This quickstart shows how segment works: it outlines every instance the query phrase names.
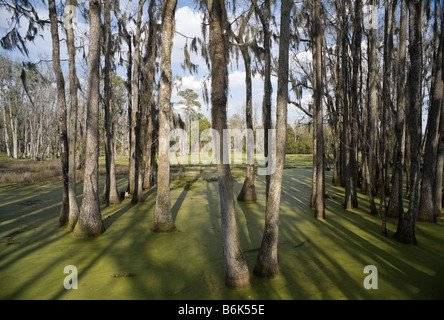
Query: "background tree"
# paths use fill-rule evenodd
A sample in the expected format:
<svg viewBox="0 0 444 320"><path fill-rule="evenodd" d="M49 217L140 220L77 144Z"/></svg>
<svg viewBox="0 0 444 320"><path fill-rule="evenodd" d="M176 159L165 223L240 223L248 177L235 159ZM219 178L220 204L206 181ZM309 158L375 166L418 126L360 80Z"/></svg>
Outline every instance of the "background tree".
<svg viewBox="0 0 444 320"><path fill-rule="evenodd" d="M421 39L420 35L421 31L421 27L422 1L408 0L407 3L409 11L409 49L408 49L410 60L409 80L408 80L410 96L410 100L408 108L409 118L410 150L410 199L408 209L400 221L398 228L397 236L401 242L416 244L415 229L416 220L418 215L419 192L420 158L421 130L421 107L420 103L421 85Z"/></svg>
<svg viewBox="0 0 444 320"><path fill-rule="evenodd" d="M176 229L171 212L170 185L170 171L169 158L170 140L169 140L171 116L172 111L171 104L172 77L171 64L171 55L174 33L174 23L175 11L177 0L168 0L164 3L162 18L162 39L161 48L162 52L161 61L161 76L159 92L159 143L157 195L153 223L150 229L157 232L168 232L175 231Z"/></svg>
<svg viewBox="0 0 444 320"><path fill-rule="evenodd" d="M181 108L186 112L186 129L189 134L191 127L192 116L193 117L197 112L194 108L201 109L201 105L199 101L197 100L199 96L198 94L191 89L186 89L178 92L178 97L179 95L182 99L177 103L185 106Z"/></svg>
<svg viewBox="0 0 444 320"><path fill-rule="evenodd" d="M146 0L139 0L135 34L134 39L134 55L133 64L132 81L130 85L132 86L132 99L130 123L131 128L130 133L130 148L129 171L129 187L128 191L131 196L132 194L132 200L135 204L140 200L137 193L136 188L138 184L139 173L138 168L136 161L140 161L140 150L138 150L138 138L140 134L140 116L139 93L140 62L140 56L141 28L143 12L143 7Z"/></svg>
<svg viewBox="0 0 444 320"><path fill-rule="evenodd" d="M276 277L279 272L277 256L278 237L279 227L279 212L282 182L285 159L285 152L287 132L287 114L288 92L289 52L290 30L290 15L293 4L292 0L283 0L281 7L280 36L279 51L278 89L277 94L276 123L276 167L271 176L268 200L266 204L265 225L262 241L254 271L256 275L271 279Z"/></svg>
<svg viewBox="0 0 444 320"><path fill-rule="evenodd" d="M253 113L252 90L252 73L251 60L249 50L249 45L248 43L250 40L246 32L247 27L253 11L254 6L251 6L246 16L242 18L238 33L236 36L233 32L233 36L239 45L242 56L244 62L245 72L246 96L245 117L247 129L253 131ZM246 175L243 186L237 198L238 201L256 201L257 199L255 184L255 174L254 163L252 164L247 164L246 171Z"/></svg>
<svg viewBox="0 0 444 320"><path fill-rule="evenodd" d="M142 87L141 92L142 112L142 127L146 128L145 133L145 139L140 139L140 143L146 143L145 148L141 146L141 150L145 149L145 156L146 159L144 171L143 184L139 190L151 188L150 187L154 177L153 173L155 160L154 129L155 116L157 111L154 102L155 78L156 70L155 66L157 54L156 46L157 46L159 37L156 34L158 30L156 11L160 12L160 10L156 10L156 1L150 0L148 8L149 23L148 26L148 36L146 48L146 54L143 63L142 79L141 83Z"/></svg>
<svg viewBox="0 0 444 320"><path fill-rule="evenodd" d="M111 67L113 55L112 50L111 18L111 8L112 4L111 0L106 0L104 3L104 54L105 58L104 75L104 92L105 126L106 137L105 142L106 181L105 184L105 200L108 205L116 205L120 203L119 193L117 189L115 166L115 153L114 142L115 128L113 118L112 96Z"/></svg>
<svg viewBox="0 0 444 320"><path fill-rule="evenodd" d="M61 153L63 188L63 197L62 206L59 217L59 221L61 225L68 223L69 217L69 182L68 175L69 167L68 154L69 152L67 124L66 98L65 95L65 83L62 69L60 63L60 48L58 30L58 24L57 13L54 0L48 0L49 10L49 15L51 23L52 51L52 60L54 71L57 81L57 98L59 117L59 130L61 145Z"/></svg>
<svg viewBox="0 0 444 320"><path fill-rule="evenodd" d="M228 64L228 28L229 28L225 3L223 0L206 0L206 7L208 11L210 52L211 62L211 73L212 79L211 84L212 126L222 138L223 130L227 128L227 100L228 78L227 66ZM249 273L239 242L236 223L235 203L233 191L233 179L229 164L223 164L223 156L221 151L216 155L218 162L217 167L218 175L221 212L221 220L223 251L225 267L225 279L226 285L230 288L241 288L250 286ZM217 142L219 146L219 151L224 149L222 139Z"/></svg>
<svg viewBox="0 0 444 320"><path fill-rule="evenodd" d="M69 218L68 227L70 231L72 231L78 218L79 213L79 209L77 201L76 184L76 154L77 132L77 122L78 98L77 94L79 86L76 69L76 57L75 38L73 20L74 13L70 11L65 13L65 20L64 24L67 37L67 45L69 64L69 81L70 103L69 132L68 138L69 148L69 169L68 173L69 185ZM67 6L68 10L73 10L78 1L74 0L67 0Z"/></svg>
<svg viewBox="0 0 444 320"><path fill-rule="evenodd" d="M444 89L442 77L442 67L443 45L440 34L438 27L439 23L437 3L435 3L435 20L433 33L435 33L436 45L433 55L432 66L431 100L427 119L427 134L426 138L424 159L422 173L418 217L418 221L436 222L435 210L434 206L436 205L434 198L435 197L434 186L437 175L436 168L437 153L438 149L440 117L443 100L443 93ZM441 13L443 12L441 8Z"/></svg>
<svg viewBox="0 0 444 320"><path fill-rule="evenodd" d="M254 6L255 12L259 17L262 26L263 34L263 71L262 75L264 80L264 91L262 105L262 120L264 132L264 156L271 160L268 148L269 133L268 130L272 128L271 109L272 111L272 89L271 78L272 62L271 45L272 43L271 38L272 34L271 25L271 4L270 0L264 0L263 4L259 8L257 0L251 0ZM266 198L268 194L270 182L270 175L266 175ZM270 162L267 167L274 167Z"/></svg>
<svg viewBox="0 0 444 320"><path fill-rule="evenodd" d="M90 8L90 27L89 50L88 77L88 101L86 131L86 158L84 179L83 196L79 217L73 232L75 236L80 237L97 236L103 233L105 230L101 215L99 194L98 187L98 168L99 146L99 130L98 126L99 116L99 98L100 94L99 89L99 73L101 50L101 12L99 0L90 0L89 4Z"/></svg>
<svg viewBox="0 0 444 320"><path fill-rule="evenodd" d="M322 50L322 27L320 13L321 2L318 0L312 1L310 10L313 18L312 23L313 56L314 84L313 90L314 102L314 109L313 113L314 117L314 129L313 134L314 140L313 145L314 149L313 162L313 171L312 207L315 209L315 217L320 218L325 218L325 204L324 200L325 188L324 159L323 115L322 103L323 83L323 77L322 73L323 69Z"/></svg>
<svg viewBox="0 0 444 320"><path fill-rule="evenodd" d="M403 178L405 154L405 131L406 89L406 72L406 50L407 28L407 5L406 0L401 0L399 35L398 55L397 60L398 67L396 109L395 131L396 139L396 157L392 172L393 180L390 198L386 213L388 217L397 217L402 218L404 210L403 207Z"/></svg>

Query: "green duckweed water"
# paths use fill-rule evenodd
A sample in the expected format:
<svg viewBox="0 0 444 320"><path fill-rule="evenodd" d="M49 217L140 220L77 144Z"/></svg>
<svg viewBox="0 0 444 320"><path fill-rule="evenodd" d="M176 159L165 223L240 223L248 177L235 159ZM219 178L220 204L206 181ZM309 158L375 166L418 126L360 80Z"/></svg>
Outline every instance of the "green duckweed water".
<svg viewBox="0 0 444 320"><path fill-rule="evenodd" d="M381 218L368 215L368 202L364 195L359 194L360 208L347 211L342 208L343 189L331 186L331 172L327 172L326 220L316 220L312 211L308 206L311 187L311 170L303 167L291 167L284 171L280 218L280 226L278 254L280 274L275 280L263 280L251 275L251 288L231 291L225 287L220 222L218 184L210 169L196 177L172 182L171 193L172 211L177 229L175 233L157 234L150 231L155 202L155 188L145 191L145 203L133 205L129 198L116 207L102 207L102 214L107 231L95 239L77 239L63 227L57 226L62 194L59 182L21 186L0 186L0 299L292 299L444 299L444 236L443 217L435 224L418 223L416 231L419 246L401 244L392 237L398 222L394 219L388 219L389 238L381 235ZM264 193L264 177L256 176L256 187L259 200L255 203L236 203L240 243L251 273L254 267L263 229L265 208ZM367 290L362 283L367 274L363 273L365 265L375 265L378 271L378 290ZM65 290L63 283L66 275L63 268L73 264L78 270L78 289ZM236 195L242 187L243 175L234 169ZM126 188L126 177L119 177L119 190ZM81 201L82 186L78 183L79 205ZM132 276L115 277L118 273Z"/></svg>

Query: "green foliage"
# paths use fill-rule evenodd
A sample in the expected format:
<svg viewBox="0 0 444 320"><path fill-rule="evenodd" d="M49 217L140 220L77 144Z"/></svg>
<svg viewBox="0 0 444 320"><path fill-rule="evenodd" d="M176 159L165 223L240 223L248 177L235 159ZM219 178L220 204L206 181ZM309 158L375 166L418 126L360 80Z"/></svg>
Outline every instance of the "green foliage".
<svg viewBox="0 0 444 320"><path fill-rule="evenodd" d="M198 109L202 108L200 102L196 99L200 96L191 89L186 89L179 92L178 91L178 95L183 98L177 103L184 105L186 106L181 109L184 109L190 117L193 114L195 114L195 109L194 111L193 107L197 107Z"/></svg>
<svg viewBox="0 0 444 320"><path fill-rule="evenodd" d="M287 125L287 133L286 154L310 154L313 152L313 148L312 133L309 131L307 126L298 126L295 131L290 125Z"/></svg>

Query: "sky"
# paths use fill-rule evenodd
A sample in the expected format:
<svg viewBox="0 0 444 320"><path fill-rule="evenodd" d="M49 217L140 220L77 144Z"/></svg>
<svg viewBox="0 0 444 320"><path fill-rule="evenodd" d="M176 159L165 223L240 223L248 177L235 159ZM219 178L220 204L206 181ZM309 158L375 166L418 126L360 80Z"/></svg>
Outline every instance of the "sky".
<svg viewBox="0 0 444 320"><path fill-rule="evenodd" d="M172 63L173 77L180 77L182 81L177 81L173 89L171 100L176 110L180 110L178 91L189 88L198 93L202 107L200 111L211 120L211 107L203 101L203 83L210 75L203 58L190 52L192 62L199 66L197 73L193 74L182 70L181 65L183 61L183 50L187 39L179 34L189 37L201 37L201 29L202 13L198 11L193 0L179 0L176 11L176 33L173 44ZM242 58L236 65L232 57L232 63L229 67L229 92L227 109L229 117L235 113L245 113L245 75ZM41 36L37 37L33 43L28 43L29 57L25 56L18 51L6 51L0 48L0 54L5 55L14 60L36 62L40 60L51 60L52 48L49 26L41 32ZM257 117L260 121L263 92L263 79L258 75L253 77L253 105L258 112ZM89 32L88 22L81 17L79 11L75 20L76 45L87 44L88 38L80 36ZM10 20L10 13L0 7L0 35L4 35L9 28ZM138 1L121 0L120 5L122 10L129 12L137 12ZM67 77L68 67L67 57L66 42L61 41L61 51L62 67ZM47 6L40 1L35 1L35 7L41 19L48 18ZM296 109L289 104L289 123L294 123L296 119L301 117L302 113L295 110ZM271 100L275 103L277 87L277 77L272 77L273 94ZM78 72L86 74L87 63L83 61L78 68ZM124 68L118 68L118 74L125 78L126 74ZM23 20L21 27L25 34L27 27L27 22ZM83 51L77 51L77 60L82 60ZM145 4L143 21L147 20L147 4ZM311 101L311 95L303 97L303 103ZM59 34L61 39L65 37L64 31L59 27ZM272 49L277 52L277 45ZM211 82L207 82L208 90ZM87 48L84 53L87 57Z"/></svg>

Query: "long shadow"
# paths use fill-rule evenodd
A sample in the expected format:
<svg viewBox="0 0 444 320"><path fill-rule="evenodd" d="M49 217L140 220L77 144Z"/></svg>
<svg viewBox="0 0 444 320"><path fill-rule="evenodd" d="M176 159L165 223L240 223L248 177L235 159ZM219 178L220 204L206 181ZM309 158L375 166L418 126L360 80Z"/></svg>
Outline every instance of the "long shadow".
<svg viewBox="0 0 444 320"><path fill-rule="evenodd" d="M198 175L191 180L186 182L186 183L181 193L174 204L171 209L173 220L175 222L178 215L180 209L189 191L192 187L199 179L201 176L201 174Z"/></svg>

